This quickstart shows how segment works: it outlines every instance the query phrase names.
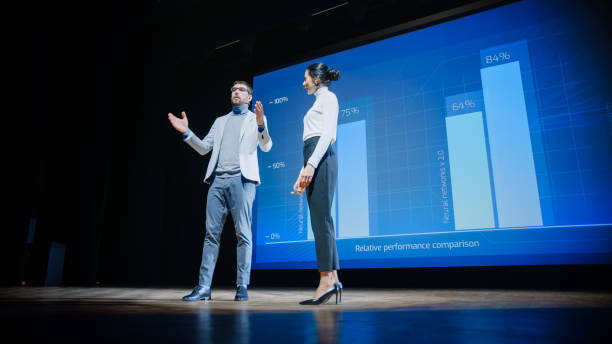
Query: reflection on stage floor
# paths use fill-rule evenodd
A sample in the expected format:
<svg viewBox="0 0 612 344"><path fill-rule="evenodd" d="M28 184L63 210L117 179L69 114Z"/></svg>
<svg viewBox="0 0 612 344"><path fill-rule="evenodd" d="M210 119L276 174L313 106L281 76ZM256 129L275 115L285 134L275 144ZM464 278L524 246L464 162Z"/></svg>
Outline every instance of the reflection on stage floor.
<svg viewBox="0 0 612 344"><path fill-rule="evenodd" d="M88 343L126 342L271 343L352 343L425 341L430 342L580 342L609 342L611 336L606 324L612 315L612 295L600 292L489 290L451 290L345 289L341 305L301 306L298 301L310 297L311 289L250 289L248 302L233 302L234 289L213 289L212 301L186 302L179 300L189 289L134 288L16 287L0 289L0 297L2 324L21 341L28 342L47 340Z"/></svg>

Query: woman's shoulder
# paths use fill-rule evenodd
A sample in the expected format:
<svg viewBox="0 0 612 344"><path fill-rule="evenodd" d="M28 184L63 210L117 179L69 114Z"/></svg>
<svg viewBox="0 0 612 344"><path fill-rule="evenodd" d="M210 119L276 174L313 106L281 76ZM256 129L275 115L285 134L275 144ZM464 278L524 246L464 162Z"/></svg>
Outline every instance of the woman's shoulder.
<svg viewBox="0 0 612 344"><path fill-rule="evenodd" d="M337 97L335 93L329 90L328 90L322 94L322 100L327 101L333 101L338 102Z"/></svg>

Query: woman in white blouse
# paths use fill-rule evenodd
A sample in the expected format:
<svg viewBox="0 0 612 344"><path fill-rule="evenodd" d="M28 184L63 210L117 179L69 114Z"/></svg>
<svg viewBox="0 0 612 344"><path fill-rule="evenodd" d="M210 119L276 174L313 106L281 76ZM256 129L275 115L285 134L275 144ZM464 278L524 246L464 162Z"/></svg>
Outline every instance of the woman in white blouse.
<svg viewBox="0 0 612 344"><path fill-rule="evenodd" d="M340 74L338 70L331 69L323 63L315 63L308 67L305 72L303 85L309 95L314 94L316 98L313 106L309 109L304 118L304 166L301 170L294 186L295 192L299 194L306 192L310 213L312 228L314 234L318 268L320 273L320 281L313 298L300 302L300 304L315 305L327 302L332 295L336 295L336 303L341 302L342 286L338 278L339 260L336 246L334 225L331 214L331 207L337 180L337 157L332 145L336 141L337 124L339 108L337 97L328 88L331 82L339 79Z"/></svg>

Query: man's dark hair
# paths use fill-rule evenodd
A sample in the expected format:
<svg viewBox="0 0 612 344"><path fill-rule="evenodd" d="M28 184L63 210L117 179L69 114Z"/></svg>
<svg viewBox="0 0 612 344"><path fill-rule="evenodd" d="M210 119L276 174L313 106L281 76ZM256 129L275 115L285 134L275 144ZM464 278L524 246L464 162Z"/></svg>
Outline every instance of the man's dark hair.
<svg viewBox="0 0 612 344"><path fill-rule="evenodd" d="M234 86L238 84L242 84L246 86L247 86L248 92L250 94L254 93L253 92L253 90L251 86L248 82L239 80L236 81L235 80L232 86Z"/></svg>

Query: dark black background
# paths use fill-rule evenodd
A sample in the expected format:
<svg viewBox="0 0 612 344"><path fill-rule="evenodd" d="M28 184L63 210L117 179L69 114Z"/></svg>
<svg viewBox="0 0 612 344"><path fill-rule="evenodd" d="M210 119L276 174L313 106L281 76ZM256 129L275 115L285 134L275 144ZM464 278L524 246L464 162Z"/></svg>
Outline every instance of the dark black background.
<svg viewBox="0 0 612 344"><path fill-rule="evenodd" d="M229 89L235 79L252 82L253 75L332 51L371 34L464 5L476 3L468 0L420 1L379 0L357 1L314 17L310 15L344 1L274 1L242 3L228 1L126 1L22 3L6 15L10 45L5 53L10 59L5 72L16 76L6 103L17 106L15 112L7 110L3 126L6 140L5 216L2 285L43 285L50 245L53 241L66 244L63 285L178 286L189 288L196 283L204 232L205 197L209 186L201 182L209 156L202 157L185 145L168 123L167 113L188 112L190 127L201 136L207 132L216 117L229 111ZM610 266L603 265L344 270L340 273L345 285L368 287L423 287L609 289ZM279 270L252 272L252 286L315 286L319 278L315 270ZM227 220L213 285L233 285L235 280L235 241L232 221ZM37 218L34 242L26 244L29 218ZM593 0L591 4L609 10L604 1ZM240 42L221 49L214 48L236 40Z"/></svg>

